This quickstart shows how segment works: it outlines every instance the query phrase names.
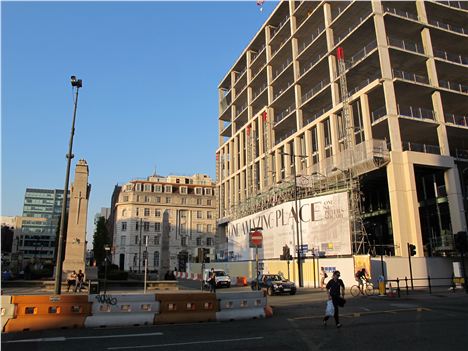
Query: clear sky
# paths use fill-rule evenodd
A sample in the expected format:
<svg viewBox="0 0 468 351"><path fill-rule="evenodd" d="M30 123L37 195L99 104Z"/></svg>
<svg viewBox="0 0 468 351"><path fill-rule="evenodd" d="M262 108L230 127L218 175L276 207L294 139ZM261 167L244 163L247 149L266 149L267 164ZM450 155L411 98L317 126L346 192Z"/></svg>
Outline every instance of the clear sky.
<svg viewBox="0 0 468 351"><path fill-rule="evenodd" d="M190 175L203 172L215 178L215 151L217 147L218 84L276 6L275 1L266 1L261 12L255 1L219 2L9 2L1 1L1 216L21 215L26 187L63 189L73 108L73 95L69 77L73 74L84 81L79 97L71 174L72 182L76 163L80 158L88 161L92 188L89 207L88 241L92 241L94 215L103 207L110 207L110 199L114 186L138 178L144 178L156 172L161 175Z"/></svg>

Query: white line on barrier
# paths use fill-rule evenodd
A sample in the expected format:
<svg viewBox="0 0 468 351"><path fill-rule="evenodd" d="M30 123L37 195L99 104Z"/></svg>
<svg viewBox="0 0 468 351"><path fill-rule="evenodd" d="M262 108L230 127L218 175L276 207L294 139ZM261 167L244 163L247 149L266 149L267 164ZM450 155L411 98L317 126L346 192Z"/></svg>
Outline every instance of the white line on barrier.
<svg viewBox="0 0 468 351"><path fill-rule="evenodd" d="M54 337L48 338L30 339L14 340L1 342L4 343L14 343L35 342L52 342L72 340L92 339L107 338L113 338L132 337L151 336L160 335L164 334L160 332L154 332L156 333L133 334L108 335L93 336L73 337Z"/></svg>
<svg viewBox="0 0 468 351"><path fill-rule="evenodd" d="M253 337L249 338L228 339L216 340L211 340L199 341L179 343L174 343L154 345L129 346L123 347L112 347L106 348L109 350L119 350L130 349L153 348L160 347L179 346L190 345L201 344L205 344L220 343L236 341L262 340L264 338L262 337Z"/></svg>

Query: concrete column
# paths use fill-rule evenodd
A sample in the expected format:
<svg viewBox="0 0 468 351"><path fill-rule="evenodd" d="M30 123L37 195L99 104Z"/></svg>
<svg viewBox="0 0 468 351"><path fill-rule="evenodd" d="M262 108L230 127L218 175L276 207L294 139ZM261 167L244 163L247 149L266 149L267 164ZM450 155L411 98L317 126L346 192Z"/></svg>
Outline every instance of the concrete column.
<svg viewBox="0 0 468 351"><path fill-rule="evenodd" d="M431 96L434 110L435 112L436 118L439 123L437 129L438 141L441 155L450 156L450 150L447 132L447 129L445 123L444 111L442 103L441 95L439 91L435 91Z"/></svg>
<svg viewBox="0 0 468 351"><path fill-rule="evenodd" d="M376 34L379 57L381 73L382 73L384 95L385 97L385 104L388 118L387 118L391 148L394 151L402 151L401 137L398 120L398 115L396 97L393 82L393 76L391 66L390 58L386 36L386 30L383 15L382 4L379 2L372 2L374 13L374 23Z"/></svg>
<svg viewBox="0 0 468 351"><path fill-rule="evenodd" d="M245 140L245 133L242 131L238 136L239 144L240 158L239 169L240 169L244 168L246 163L244 151L246 149Z"/></svg>
<svg viewBox="0 0 468 351"><path fill-rule="evenodd" d="M278 148L276 149L275 150L274 156L275 170L275 180L277 184L282 178L281 177L281 157L283 157L279 152L280 149Z"/></svg>
<svg viewBox="0 0 468 351"><path fill-rule="evenodd" d="M317 124L317 137L318 143L319 163L321 167L320 172L320 173L325 174L325 163L324 161L326 157L325 156L325 144L324 127L323 122L321 122Z"/></svg>
<svg viewBox="0 0 468 351"><path fill-rule="evenodd" d="M423 256L423 247L420 223L419 208L413 163L410 163L407 157L409 153L396 152L392 151L391 156L392 161L387 167L387 176L390 205L392 217L392 225L396 256L409 256L406 247L407 243L412 243L416 245L416 251L418 256Z"/></svg>
<svg viewBox="0 0 468 351"><path fill-rule="evenodd" d="M294 155L296 155L293 159L292 161L295 162L296 172L296 174L300 174L300 173L302 170L302 165L301 158L296 156L302 155L301 147L300 143L300 139L299 137L295 137L293 146L294 148Z"/></svg>
<svg viewBox="0 0 468 351"><path fill-rule="evenodd" d="M305 140L306 153L307 157L308 173L313 172L311 171L312 161L313 163L312 156L313 151L312 148L312 133L310 129L307 129L304 134Z"/></svg>
<svg viewBox="0 0 468 351"><path fill-rule="evenodd" d="M363 93L360 97L360 103L362 115L364 133L365 141L369 141L373 139L372 132L372 124L370 110L369 106L368 95Z"/></svg>
<svg viewBox="0 0 468 351"><path fill-rule="evenodd" d="M449 204L451 223L453 233L465 230L467 227L465 212L468 209L464 209L463 196L458 169L455 164L453 167L447 170L444 174L444 178L446 186L447 196Z"/></svg>
<svg viewBox="0 0 468 351"><path fill-rule="evenodd" d="M331 114L330 117L330 121L331 137L333 153L334 164L339 166L338 157L338 156L341 150L340 151L339 139L338 122L338 118L336 114Z"/></svg>
<svg viewBox="0 0 468 351"><path fill-rule="evenodd" d="M285 161L284 163L285 165L285 177L289 177L291 174L291 157L292 151L290 145L290 143L289 142L284 144L284 152L289 155L281 155L281 157L283 157Z"/></svg>

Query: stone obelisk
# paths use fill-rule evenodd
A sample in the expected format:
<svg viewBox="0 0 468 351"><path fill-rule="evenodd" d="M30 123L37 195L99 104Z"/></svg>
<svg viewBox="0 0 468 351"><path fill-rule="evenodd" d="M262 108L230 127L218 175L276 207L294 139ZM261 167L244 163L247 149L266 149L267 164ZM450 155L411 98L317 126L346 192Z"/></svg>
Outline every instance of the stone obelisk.
<svg viewBox="0 0 468 351"><path fill-rule="evenodd" d="M80 269L85 273L86 247L86 232L88 208L88 203L91 187L88 183L88 176L89 174L87 162L84 160L79 160L76 166L74 182L71 187L66 243L65 256L63 264L63 272L65 275L69 272L75 270L77 273Z"/></svg>

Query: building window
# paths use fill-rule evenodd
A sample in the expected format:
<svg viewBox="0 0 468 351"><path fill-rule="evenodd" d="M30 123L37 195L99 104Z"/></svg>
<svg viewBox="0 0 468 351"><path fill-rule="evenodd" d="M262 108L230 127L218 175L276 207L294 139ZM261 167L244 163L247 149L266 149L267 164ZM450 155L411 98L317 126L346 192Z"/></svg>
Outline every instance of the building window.
<svg viewBox="0 0 468 351"><path fill-rule="evenodd" d="M129 201L129 197L127 196L123 196L123 202L128 202Z"/></svg>
<svg viewBox="0 0 468 351"><path fill-rule="evenodd" d="M141 191L141 185L142 184L138 183L136 185L136 191Z"/></svg>
<svg viewBox="0 0 468 351"><path fill-rule="evenodd" d="M143 240L142 244L146 246L148 243L149 245L149 238L146 234L144 237L143 235Z"/></svg>
<svg viewBox="0 0 468 351"><path fill-rule="evenodd" d="M162 186L160 185L154 185L154 192L162 193L160 192L162 192Z"/></svg>
<svg viewBox="0 0 468 351"><path fill-rule="evenodd" d="M155 225L155 232L161 232L161 224L160 222L156 222Z"/></svg>
<svg viewBox="0 0 468 351"><path fill-rule="evenodd" d="M197 224L197 231L198 233L202 233L203 231L203 225L201 224Z"/></svg>
<svg viewBox="0 0 468 351"><path fill-rule="evenodd" d="M197 205L202 205L202 199L201 198L197 198Z"/></svg>
<svg viewBox="0 0 468 351"><path fill-rule="evenodd" d="M159 253L160 252L156 251L154 253L154 258L153 263L154 267L159 267Z"/></svg>
<svg viewBox="0 0 468 351"><path fill-rule="evenodd" d="M127 213L126 209L123 209L122 212L122 217L126 217L126 211Z"/></svg>
<svg viewBox="0 0 468 351"><path fill-rule="evenodd" d="M144 191L146 192L150 192L152 191L152 187L151 184L145 184L144 187Z"/></svg>
<svg viewBox="0 0 468 351"><path fill-rule="evenodd" d="M132 184L128 184L125 186L125 190L127 191L131 191L132 189Z"/></svg>
<svg viewBox="0 0 468 351"><path fill-rule="evenodd" d="M197 219L201 219L204 217L202 215L202 211L197 211Z"/></svg>
<svg viewBox="0 0 468 351"><path fill-rule="evenodd" d="M155 236L154 239L154 245L160 245L160 240L159 236Z"/></svg>
<svg viewBox="0 0 468 351"><path fill-rule="evenodd" d="M134 240L134 244L136 245L140 242L138 240L138 236L139 235L135 236Z"/></svg>
<svg viewBox="0 0 468 351"><path fill-rule="evenodd" d="M186 186L181 186L179 189L179 193L182 194L187 194L188 190Z"/></svg>
<svg viewBox="0 0 468 351"><path fill-rule="evenodd" d="M210 206L212 205L212 200L210 199L207 200L207 205Z"/></svg>
<svg viewBox="0 0 468 351"><path fill-rule="evenodd" d="M166 203L171 203L171 198L170 197L166 197Z"/></svg>
<svg viewBox="0 0 468 351"><path fill-rule="evenodd" d="M202 241L201 237L197 237L196 240L196 244L197 246L201 246L202 245Z"/></svg>
<svg viewBox="0 0 468 351"><path fill-rule="evenodd" d="M126 236L124 235L121 236L120 244L123 248L126 244Z"/></svg>
<svg viewBox="0 0 468 351"><path fill-rule="evenodd" d="M183 236L182 238L181 236L181 246L187 246L187 237Z"/></svg>
<svg viewBox="0 0 468 351"><path fill-rule="evenodd" d="M209 211L207 213L207 219L212 219L212 213L213 212Z"/></svg>
<svg viewBox="0 0 468 351"><path fill-rule="evenodd" d="M165 185L164 188L164 192L167 193L172 193L172 186L170 185Z"/></svg>
<svg viewBox="0 0 468 351"><path fill-rule="evenodd" d="M157 196L155 199L156 203L160 203L161 201L161 197Z"/></svg>
<svg viewBox="0 0 468 351"><path fill-rule="evenodd" d="M207 238L207 242L206 240L207 244L207 246L212 246L213 244L213 239L211 238Z"/></svg>
<svg viewBox="0 0 468 351"><path fill-rule="evenodd" d="M144 216L150 216L150 209L149 208L145 208L144 211Z"/></svg>
<svg viewBox="0 0 468 351"><path fill-rule="evenodd" d="M138 232L139 228L139 221L137 221L135 226L135 230L137 230Z"/></svg>
<svg viewBox="0 0 468 351"><path fill-rule="evenodd" d="M136 211L136 215L138 218L139 214L139 209L137 206Z"/></svg>
<svg viewBox="0 0 468 351"><path fill-rule="evenodd" d="M148 222L144 222L143 225L143 230L145 231L149 231L150 223Z"/></svg>
<svg viewBox="0 0 468 351"><path fill-rule="evenodd" d="M161 217L161 210L157 209L155 211L155 216L157 217Z"/></svg>
<svg viewBox="0 0 468 351"><path fill-rule="evenodd" d="M126 231L127 229L127 222L122 222L121 225L121 231Z"/></svg>
<svg viewBox="0 0 468 351"><path fill-rule="evenodd" d="M198 195L202 195L203 191L203 189L198 187L197 187L193 190L195 190L195 194Z"/></svg>
<svg viewBox="0 0 468 351"><path fill-rule="evenodd" d="M144 196L144 202L146 203L150 202L149 197L148 196Z"/></svg>
<svg viewBox="0 0 468 351"><path fill-rule="evenodd" d="M212 225L211 224L207 224L207 233L212 233Z"/></svg>
<svg viewBox="0 0 468 351"><path fill-rule="evenodd" d="M186 205L187 203L187 198L186 197L182 197L181 199L181 203L182 205Z"/></svg>
<svg viewBox="0 0 468 351"><path fill-rule="evenodd" d="M210 188L205 188L205 195L210 196L212 195L212 189Z"/></svg>

